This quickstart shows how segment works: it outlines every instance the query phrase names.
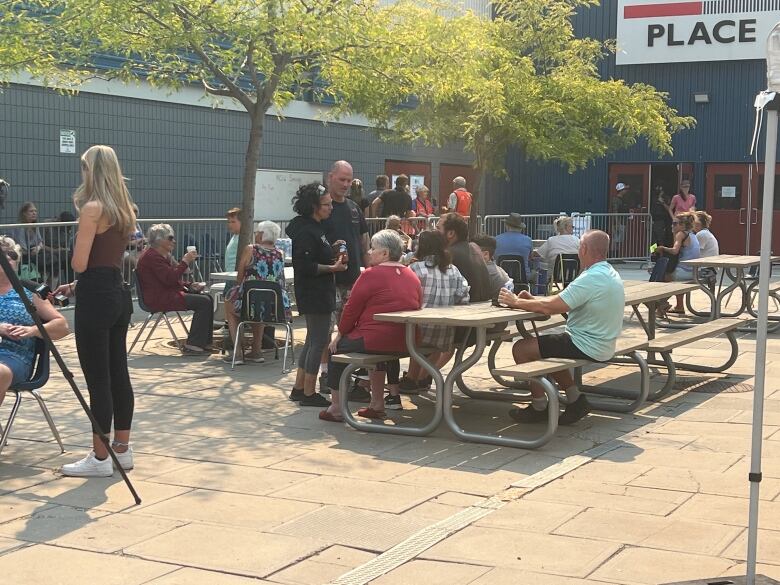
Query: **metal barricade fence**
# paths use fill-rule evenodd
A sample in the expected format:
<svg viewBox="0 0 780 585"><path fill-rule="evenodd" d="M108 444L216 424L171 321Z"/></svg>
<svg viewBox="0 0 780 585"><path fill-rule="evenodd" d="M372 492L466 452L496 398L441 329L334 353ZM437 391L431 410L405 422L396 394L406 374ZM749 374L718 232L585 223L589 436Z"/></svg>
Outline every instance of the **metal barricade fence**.
<svg viewBox="0 0 780 585"><path fill-rule="evenodd" d="M18 264L19 275L25 279L49 284L52 288L62 283L71 282L74 278L71 262L78 222L42 222L33 224L0 224L0 235L6 235L14 239L22 248L22 256ZM173 251L174 258L182 258L188 246L196 246L200 257L191 271L193 279L208 281L210 273L223 271L225 247L230 238L224 218L190 218L186 219L139 219L137 223L147 237L149 226L162 223L170 225L176 237L176 245ZM122 269L125 282L133 284L133 273L138 257L145 247L146 242L137 248L131 246L128 238L128 248L125 252ZM272 220L281 226L281 238L286 237L285 229L290 220Z"/></svg>
<svg viewBox="0 0 780 585"><path fill-rule="evenodd" d="M595 214L587 213L581 214L573 213L571 216L574 228L574 235L579 237L589 229L599 229L609 234L612 239L608 259L615 260L648 261L650 254L649 248L652 242L652 220L649 214L636 213L616 214ZM525 232L534 240L545 240L556 233L553 223L561 214L540 214L538 215L520 215L526 227ZM495 236L506 231L505 221L509 215L489 215L484 218L484 231L489 235Z"/></svg>

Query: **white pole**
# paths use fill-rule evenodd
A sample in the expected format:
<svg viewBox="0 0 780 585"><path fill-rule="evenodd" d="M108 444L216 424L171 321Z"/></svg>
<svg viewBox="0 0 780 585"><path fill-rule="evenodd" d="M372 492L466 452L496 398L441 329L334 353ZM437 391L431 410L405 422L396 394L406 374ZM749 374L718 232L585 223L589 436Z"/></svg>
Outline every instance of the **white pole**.
<svg viewBox="0 0 780 585"><path fill-rule="evenodd" d="M770 272L770 258L772 243L772 224L778 125L777 98L768 107L765 159L759 285L759 299L756 344L754 403L752 425L751 463L749 476L750 493L747 562L747 585L755 585L759 508L759 492L761 477L762 438L766 356L766 347L768 316L768 292Z"/></svg>

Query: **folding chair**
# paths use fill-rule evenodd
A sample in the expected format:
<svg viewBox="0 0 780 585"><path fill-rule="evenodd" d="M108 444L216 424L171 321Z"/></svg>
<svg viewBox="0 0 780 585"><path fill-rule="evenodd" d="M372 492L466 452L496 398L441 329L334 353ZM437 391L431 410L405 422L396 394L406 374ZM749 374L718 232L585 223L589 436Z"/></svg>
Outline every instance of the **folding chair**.
<svg viewBox="0 0 780 585"><path fill-rule="evenodd" d="M287 362L288 348L291 352L290 367L294 362L295 358L294 354L292 321L286 319L283 299L285 293L278 282L266 281L249 281L244 283L242 306L240 320L237 328L233 351L232 368L234 368L238 350L241 345L238 340L243 339L243 329L245 325L283 326L286 332L282 369L283 374L288 372L293 368L287 369ZM275 359L278 359L278 347L275 347Z"/></svg>
<svg viewBox="0 0 780 585"><path fill-rule="evenodd" d="M131 353L150 320L156 316L154 323L142 346L143 350L154 332L161 319L163 318L177 346L181 347L181 343L176 335L165 311L156 312L151 310L145 302L140 279L136 275L135 282L139 307L148 314L133 342L128 352ZM175 312L187 336L189 331L178 311L171 311Z"/></svg>
<svg viewBox="0 0 780 585"><path fill-rule="evenodd" d="M526 259L520 255L504 255L497 258L496 262L498 266L505 270L512 280L514 284L514 292L524 289L530 292L530 286L526 270Z"/></svg>
<svg viewBox="0 0 780 585"><path fill-rule="evenodd" d="M17 394L9 417L4 429L0 426L0 454L6 443L21 404L23 394L28 393L36 399L47 422L62 452L65 451L61 438L49 411L38 390L45 385L49 377L49 352L46 343L43 339L36 339L35 352L35 365L31 378L27 381L11 387L8 392Z"/></svg>
<svg viewBox="0 0 780 585"><path fill-rule="evenodd" d="M559 254L555 259L553 266L552 277L550 283L550 290L553 286L559 291L564 289L580 274L580 262L578 254Z"/></svg>

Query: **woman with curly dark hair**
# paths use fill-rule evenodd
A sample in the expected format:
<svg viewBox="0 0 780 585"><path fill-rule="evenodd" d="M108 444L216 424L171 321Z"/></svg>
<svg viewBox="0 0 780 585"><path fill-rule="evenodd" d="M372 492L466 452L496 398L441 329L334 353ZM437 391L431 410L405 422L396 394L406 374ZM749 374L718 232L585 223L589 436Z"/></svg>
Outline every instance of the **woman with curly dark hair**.
<svg viewBox="0 0 780 585"><path fill-rule="evenodd" d="M293 251L294 287L298 312L305 317L307 334L304 345L298 356L298 366L295 382L289 400L297 401L303 406L327 407L331 403L315 390L322 352L330 341L331 329L331 314L335 308L336 287L334 273L346 270L347 266L342 255L337 255L332 244L327 238L321 222L329 217L333 208L331 198L324 186L315 182L300 187L293 199L293 209L297 215L286 228L286 233L292 240Z"/></svg>

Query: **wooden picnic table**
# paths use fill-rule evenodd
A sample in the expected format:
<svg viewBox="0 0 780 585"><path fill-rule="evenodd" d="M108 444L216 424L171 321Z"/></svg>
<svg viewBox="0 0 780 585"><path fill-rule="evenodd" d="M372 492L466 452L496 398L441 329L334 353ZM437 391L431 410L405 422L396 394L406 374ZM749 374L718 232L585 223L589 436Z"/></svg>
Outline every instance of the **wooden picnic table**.
<svg viewBox="0 0 780 585"><path fill-rule="evenodd" d="M695 310L689 305L689 310L699 316L708 316L709 320L713 320L722 316L722 304L727 295L738 288L743 292L743 302L738 311L725 315L729 316L738 316L745 311L747 305L750 301L747 297L747 288L745 284L745 270L760 264L760 256L736 255L721 254L721 255L704 257L680 262L682 264L693 268L693 280L704 293L709 297L711 304L709 315ZM702 278L701 268L722 269L721 282L716 292L711 291L707 280ZM721 287L724 274L728 274L733 282L726 288ZM776 262L780 257L774 255L770 260Z"/></svg>

